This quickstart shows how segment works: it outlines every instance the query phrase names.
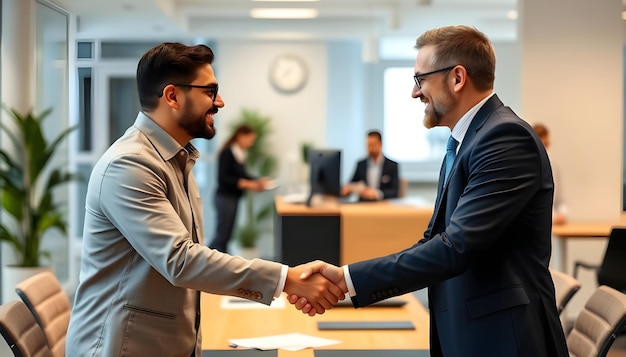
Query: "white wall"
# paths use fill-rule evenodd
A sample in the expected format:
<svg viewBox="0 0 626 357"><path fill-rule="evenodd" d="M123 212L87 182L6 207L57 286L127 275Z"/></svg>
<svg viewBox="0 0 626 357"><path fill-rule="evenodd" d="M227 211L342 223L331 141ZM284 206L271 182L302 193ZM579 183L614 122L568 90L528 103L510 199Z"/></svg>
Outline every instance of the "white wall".
<svg viewBox="0 0 626 357"><path fill-rule="evenodd" d="M570 220L577 221L616 223L620 218L621 208L623 125L623 25L620 16L622 6L621 1L580 0L575 2L568 0L525 0L520 3L520 38L522 49L522 114L528 121L541 121L551 129L551 159L559 166L560 182L570 210ZM605 240L579 240L569 245L567 266L570 270L574 261L600 262L605 245ZM584 288L572 299L570 316L575 316L596 286L595 278L590 274L581 279Z"/></svg>

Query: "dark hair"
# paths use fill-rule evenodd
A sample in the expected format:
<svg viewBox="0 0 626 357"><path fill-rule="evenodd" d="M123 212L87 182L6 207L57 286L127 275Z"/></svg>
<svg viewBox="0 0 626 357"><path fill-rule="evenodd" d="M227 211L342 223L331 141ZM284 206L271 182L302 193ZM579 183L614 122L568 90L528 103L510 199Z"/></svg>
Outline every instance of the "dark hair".
<svg viewBox="0 0 626 357"><path fill-rule="evenodd" d="M149 111L156 109L159 99L162 95L163 90L166 85L176 83L189 83L196 77L198 68L206 64L212 64L214 57L212 50L205 45L188 46L180 43L175 43L167 42L158 45L149 50L143 55L138 64L136 77L139 99L142 110Z"/></svg>
<svg viewBox="0 0 626 357"><path fill-rule="evenodd" d="M418 50L424 46L431 45L435 47L434 55L431 63L434 69L444 68L448 66L461 65L465 67L472 82L478 90L484 90L493 89L493 85L495 80L495 65L496 61L495 52L489 40L483 33L472 27L466 26L447 26L426 31L418 38L415 46Z"/></svg>
<svg viewBox="0 0 626 357"><path fill-rule="evenodd" d="M367 132L367 137L376 137L382 144L382 137L381 133L377 130L371 130Z"/></svg>
<svg viewBox="0 0 626 357"><path fill-rule="evenodd" d="M223 145L221 150L223 150L229 147L233 144L234 144L237 138L241 135L246 135L251 134L256 132L254 128L248 124L243 124L239 126L238 126L228 140Z"/></svg>
<svg viewBox="0 0 626 357"><path fill-rule="evenodd" d="M533 127L534 130L540 138L543 138L549 135L549 131L545 125L541 124L537 124L533 125Z"/></svg>

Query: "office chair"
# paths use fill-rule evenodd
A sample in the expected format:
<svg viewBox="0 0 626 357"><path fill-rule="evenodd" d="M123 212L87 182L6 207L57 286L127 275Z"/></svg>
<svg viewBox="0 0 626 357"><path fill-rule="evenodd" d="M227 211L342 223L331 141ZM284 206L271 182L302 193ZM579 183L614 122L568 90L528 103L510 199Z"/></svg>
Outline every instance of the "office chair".
<svg viewBox="0 0 626 357"><path fill-rule="evenodd" d="M573 328L567 338L567 345L571 357L604 357L615 340L618 333L626 327L626 295L608 286L600 286L592 295L588 300L576 320Z"/></svg>
<svg viewBox="0 0 626 357"><path fill-rule="evenodd" d="M402 179L399 179L399 183L398 198L402 198L407 196L409 184L409 180L404 178L400 178Z"/></svg>
<svg viewBox="0 0 626 357"><path fill-rule="evenodd" d="M559 314L561 314L567 304L571 299L579 290L581 287L581 283L576 279L569 275L559 271L550 269L550 271L555 287L555 291L556 303Z"/></svg>
<svg viewBox="0 0 626 357"><path fill-rule="evenodd" d="M35 319L43 331L48 346L52 352L53 356L58 357L65 356L65 343L66 335L69 323L71 309L69 300L55 276L50 272L42 272L20 283L16 287L16 292L30 310Z"/></svg>
<svg viewBox="0 0 626 357"><path fill-rule="evenodd" d="M43 332L26 305L21 301L15 300L0 306L0 333L8 344L15 357L52 357L52 354L46 343Z"/></svg>
<svg viewBox="0 0 626 357"><path fill-rule="evenodd" d="M576 279L579 267L596 270L598 285L606 285L622 292L626 292L626 274L623 273L626 271L626 245L626 227L614 227L609 235L608 242L602 262L599 266L578 261L575 262L573 275Z"/></svg>

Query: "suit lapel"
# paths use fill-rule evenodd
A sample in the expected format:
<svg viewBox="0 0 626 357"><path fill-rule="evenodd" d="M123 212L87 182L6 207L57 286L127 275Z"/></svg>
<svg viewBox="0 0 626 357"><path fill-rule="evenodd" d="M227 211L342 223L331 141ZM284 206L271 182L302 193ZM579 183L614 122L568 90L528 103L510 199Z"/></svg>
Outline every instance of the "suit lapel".
<svg viewBox="0 0 626 357"><path fill-rule="evenodd" d="M448 182L443 182L445 162L445 157L440 172L438 186L438 192L432 220L432 224L431 237L438 232L436 226L445 211L445 203L447 196L449 181L450 183L454 178L454 174L459 164L458 158L473 145L472 143L477 133L492 113L499 107L503 105L495 93L480 109L476 114L471 123L467 131L457 154L457 159L451 168L450 175ZM443 226L442 230L446 228Z"/></svg>

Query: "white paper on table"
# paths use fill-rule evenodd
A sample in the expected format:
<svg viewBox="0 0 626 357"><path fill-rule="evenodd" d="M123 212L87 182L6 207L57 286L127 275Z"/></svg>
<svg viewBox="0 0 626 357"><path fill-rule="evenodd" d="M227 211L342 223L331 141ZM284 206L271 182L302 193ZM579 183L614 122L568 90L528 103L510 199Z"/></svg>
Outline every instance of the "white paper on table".
<svg viewBox="0 0 626 357"><path fill-rule="evenodd" d="M297 351L308 348L321 347L341 343L341 341L328 339L297 333L290 333L292 334L275 335L255 338L237 339L229 339L229 344L241 347L254 348L262 350L282 349L290 351Z"/></svg>
<svg viewBox="0 0 626 357"><path fill-rule="evenodd" d="M281 309L285 308L285 300L282 296L273 300L269 306L258 302L238 297L228 296L223 296L220 305L221 309L257 309L276 308Z"/></svg>

